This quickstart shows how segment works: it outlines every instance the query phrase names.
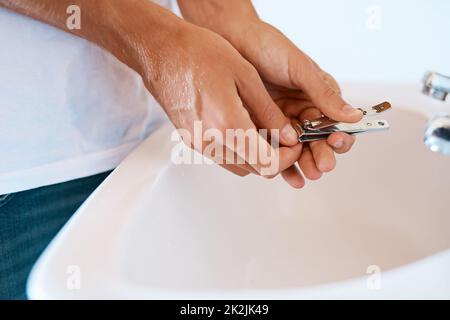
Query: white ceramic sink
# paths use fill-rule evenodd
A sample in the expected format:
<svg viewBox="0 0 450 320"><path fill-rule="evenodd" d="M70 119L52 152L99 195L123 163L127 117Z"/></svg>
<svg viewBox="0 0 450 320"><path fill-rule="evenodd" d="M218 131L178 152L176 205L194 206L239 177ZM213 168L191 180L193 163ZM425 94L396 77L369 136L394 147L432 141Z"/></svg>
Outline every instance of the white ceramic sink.
<svg viewBox="0 0 450 320"><path fill-rule="evenodd" d="M339 157L336 170L316 182L309 182L302 191L290 189L281 179L267 180L257 177L239 178L216 166L204 165L175 165L170 162L170 153L174 142L170 142L171 126L165 125L138 148L100 187L88 200L48 248L35 267L29 281L28 292L32 298L288 298L450 298L450 172L450 158L430 152L422 143L427 117L444 105L421 95L419 85L384 86L378 84L357 86L349 84L344 86L344 95L356 106L372 105L385 100L391 101L394 109L382 116L392 124L389 132L361 135L351 153ZM367 274L380 269L381 275ZM80 285L73 287L74 276Z"/></svg>

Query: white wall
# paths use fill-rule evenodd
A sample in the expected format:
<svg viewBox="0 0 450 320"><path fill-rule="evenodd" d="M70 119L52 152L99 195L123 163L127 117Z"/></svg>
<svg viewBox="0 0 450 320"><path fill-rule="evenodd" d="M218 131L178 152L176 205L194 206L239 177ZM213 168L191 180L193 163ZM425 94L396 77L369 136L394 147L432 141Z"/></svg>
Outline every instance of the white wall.
<svg viewBox="0 0 450 320"><path fill-rule="evenodd" d="M285 0L253 0L261 17L276 26L327 70L340 80L373 81L380 81L392 83L405 81L412 82L419 81L426 70L431 69L450 75L450 0ZM380 10L380 29L367 27L367 23L374 15L369 13L371 7Z"/></svg>

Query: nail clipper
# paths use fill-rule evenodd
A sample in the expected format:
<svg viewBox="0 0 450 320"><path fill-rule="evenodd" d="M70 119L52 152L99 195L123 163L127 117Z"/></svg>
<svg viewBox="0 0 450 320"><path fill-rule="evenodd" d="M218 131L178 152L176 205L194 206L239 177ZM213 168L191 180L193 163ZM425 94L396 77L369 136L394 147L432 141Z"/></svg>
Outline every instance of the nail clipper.
<svg viewBox="0 0 450 320"><path fill-rule="evenodd" d="M364 118L360 121L356 123L345 123L336 121L324 116L313 120L305 120L301 122L295 122L294 127L298 133L300 142L309 142L321 140L326 140L333 132L344 132L352 135L369 132L382 131L388 130L390 127L386 120L372 120ZM369 108L357 108L362 111L364 116L372 116L391 109L391 104L388 102L384 102Z"/></svg>

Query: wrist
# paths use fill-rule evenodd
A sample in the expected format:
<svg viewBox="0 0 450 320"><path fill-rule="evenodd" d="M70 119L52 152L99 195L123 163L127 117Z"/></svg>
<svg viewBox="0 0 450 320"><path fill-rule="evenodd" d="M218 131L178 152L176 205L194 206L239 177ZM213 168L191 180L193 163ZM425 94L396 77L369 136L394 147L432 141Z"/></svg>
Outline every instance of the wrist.
<svg viewBox="0 0 450 320"><path fill-rule="evenodd" d="M220 35L231 43L238 50L244 45L246 37L246 31L250 29L261 22L250 0L198 0L194 1L190 0L177 0L184 19L194 24L208 29Z"/></svg>
<svg viewBox="0 0 450 320"><path fill-rule="evenodd" d="M106 23L106 28L101 45L119 59L144 77L152 68L152 64L156 63L155 59L161 58L161 51L172 43L182 31L187 23L168 10L147 0L140 0L136 1L116 1L112 4L108 21Z"/></svg>

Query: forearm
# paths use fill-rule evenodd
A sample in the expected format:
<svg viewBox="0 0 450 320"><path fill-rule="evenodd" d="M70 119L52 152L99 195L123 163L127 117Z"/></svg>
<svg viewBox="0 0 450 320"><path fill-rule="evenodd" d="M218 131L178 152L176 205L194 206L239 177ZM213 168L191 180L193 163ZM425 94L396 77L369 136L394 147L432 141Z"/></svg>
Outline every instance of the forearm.
<svg viewBox="0 0 450 320"><path fill-rule="evenodd" d="M238 48L240 45L239 41L243 38L241 34L246 32L243 27L243 23L249 24L253 21L259 21L257 13L253 6L251 0L191 0L177 0L183 16L186 20L199 26L207 28L219 34Z"/></svg>
<svg viewBox="0 0 450 320"><path fill-rule="evenodd" d="M169 11L147 0L40 0L36 1L24 0L0 0L0 6L36 19L86 39L102 47L114 55L123 62L140 73L145 71L141 70L146 63L142 62L142 49L139 42L142 37L140 33L151 33L155 48L162 44L173 31L179 19ZM81 28L71 30L66 26L68 16L67 9L71 5L79 6L81 13Z"/></svg>

